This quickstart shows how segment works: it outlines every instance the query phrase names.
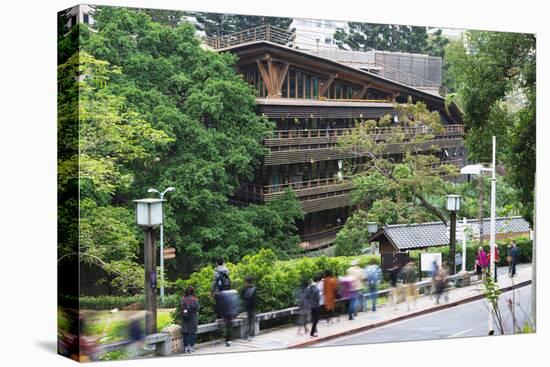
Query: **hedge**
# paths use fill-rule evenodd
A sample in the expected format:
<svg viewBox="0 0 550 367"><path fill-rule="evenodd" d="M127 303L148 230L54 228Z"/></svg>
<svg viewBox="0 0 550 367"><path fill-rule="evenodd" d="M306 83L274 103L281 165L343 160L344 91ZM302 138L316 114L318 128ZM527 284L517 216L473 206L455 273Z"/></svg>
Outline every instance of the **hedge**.
<svg viewBox="0 0 550 367"><path fill-rule="evenodd" d="M116 308L121 309L127 306L135 304L139 304L141 308L144 308L145 301L144 295L126 296L109 296L84 296L80 298L80 308L90 310L110 310ZM157 297L157 306L165 308L175 308L179 301L180 295L174 294L164 296L165 301L163 306L161 303L160 297Z"/></svg>

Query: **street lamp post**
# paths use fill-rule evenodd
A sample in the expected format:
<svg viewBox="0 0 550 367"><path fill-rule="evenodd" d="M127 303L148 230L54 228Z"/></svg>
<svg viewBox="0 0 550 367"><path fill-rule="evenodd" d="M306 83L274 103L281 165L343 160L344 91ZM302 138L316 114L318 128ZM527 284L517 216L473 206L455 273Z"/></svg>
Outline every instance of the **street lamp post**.
<svg viewBox="0 0 550 367"><path fill-rule="evenodd" d="M378 231L378 224L375 222L367 222L367 229L370 236ZM374 241L371 245L371 255L374 255L375 253L375 248Z"/></svg>
<svg viewBox="0 0 550 367"><path fill-rule="evenodd" d="M144 282L145 300L145 330L146 334L151 334L156 333L157 327L157 315L156 292L157 283L156 278L156 254L154 240L154 229L163 223L163 209L162 207L163 199L154 199L151 198L147 199L133 200L136 204L136 223L144 229L144 248L145 278Z"/></svg>
<svg viewBox="0 0 550 367"><path fill-rule="evenodd" d="M491 172L492 175L491 180L491 208L490 231L490 263L489 276L494 278L495 270L495 250L496 228L495 224L496 220L496 137L492 136L492 163L491 168L485 168L480 164L464 166L461 170L461 174L470 174L479 175L483 172ZM494 335L494 317L491 311L489 313L489 335Z"/></svg>
<svg viewBox="0 0 550 367"><path fill-rule="evenodd" d="M460 207L460 195L447 195L447 210L451 211L450 218L450 246L449 257L450 273L451 275L455 273L455 265L456 243L456 214Z"/></svg>
<svg viewBox="0 0 550 367"><path fill-rule="evenodd" d="M160 275L161 279L160 288L160 294L161 302L164 306L164 252L163 229L163 223L160 226ZM164 197L167 192L171 192L175 191L175 187L169 187L162 192L152 188L148 189L147 193L155 193L159 194L160 200L164 200Z"/></svg>

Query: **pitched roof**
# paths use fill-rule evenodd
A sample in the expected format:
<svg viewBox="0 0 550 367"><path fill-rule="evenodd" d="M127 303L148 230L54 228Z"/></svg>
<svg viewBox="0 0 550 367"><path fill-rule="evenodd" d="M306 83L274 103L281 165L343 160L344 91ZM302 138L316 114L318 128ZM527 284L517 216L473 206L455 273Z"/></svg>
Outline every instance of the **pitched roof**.
<svg viewBox="0 0 550 367"><path fill-rule="evenodd" d="M530 229L529 223L526 220L519 216L513 217L500 217L496 218L495 225L497 234L512 233L519 233L528 232ZM479 222L476 218L467 220L468 225L472 228L472 232L475 237L479 237ZM490 234L490 218L484 218L483 223L483 231L484 235Z"/></svg>
<svg viewBox="0 0 550 367"><path fill-rule="evenodd" d="M385 235L398 250L406 250L431 247L444 246L449 245L449 240L447 228L442 222L430 222L428 223L387 225L369 239L369 241L376 240L380 235ZM521 217L502 217L496 218L496 234L511 233L524 233L530 230L529 223ZM472 228L474 236L479 232L478 219L471 219L467 221ZM485 218L483 222L483 227L484 233L488 234L490 230L490 218Z"/></svg>

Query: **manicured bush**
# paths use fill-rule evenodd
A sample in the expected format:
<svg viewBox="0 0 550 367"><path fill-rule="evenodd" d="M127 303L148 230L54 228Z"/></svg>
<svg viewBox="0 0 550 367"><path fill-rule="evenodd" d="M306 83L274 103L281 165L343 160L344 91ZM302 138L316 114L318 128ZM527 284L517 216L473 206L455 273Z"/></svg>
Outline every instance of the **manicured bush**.
<svg viewBox="0 0 550 367"><path fill-rule="evenodd" d="M80 298L80 308L88 310L110 310L116 308L120 309L135 304L139 304L141 308L144 308L144 304L145 300L143 295L127 296L109 296L84 296ZM171 295L165 295L165 301L163 305L161 302L160 297L157 297L157 303L158 307L169 308L175 308L179 301L179 297L176 293Z"/></svg>

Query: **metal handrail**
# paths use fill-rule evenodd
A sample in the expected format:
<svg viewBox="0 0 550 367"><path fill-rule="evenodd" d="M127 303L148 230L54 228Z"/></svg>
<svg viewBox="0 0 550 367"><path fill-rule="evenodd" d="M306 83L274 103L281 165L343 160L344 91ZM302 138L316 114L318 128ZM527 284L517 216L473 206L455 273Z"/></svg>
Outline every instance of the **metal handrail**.
<svg viewBox="0 0 550 367"><path fill-rule="evenodd" d="M265 25L253 28L246 29L238 32L217 37L207 37L206 41L207 45L217 50L218 49L259 41L267 41L279 44L286 45L290 44L295 38L295 33L277 27L266 23Z"/></svg>

